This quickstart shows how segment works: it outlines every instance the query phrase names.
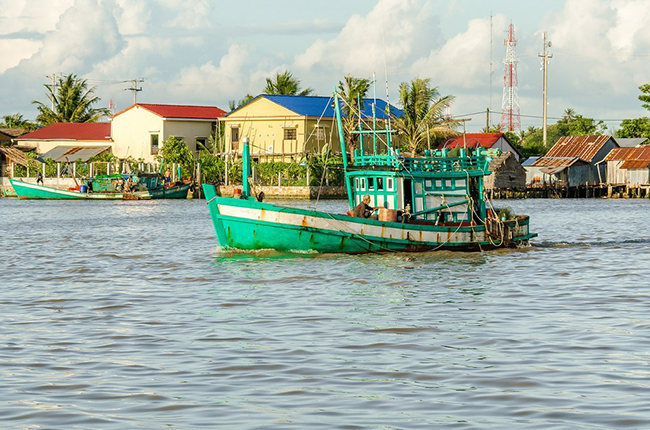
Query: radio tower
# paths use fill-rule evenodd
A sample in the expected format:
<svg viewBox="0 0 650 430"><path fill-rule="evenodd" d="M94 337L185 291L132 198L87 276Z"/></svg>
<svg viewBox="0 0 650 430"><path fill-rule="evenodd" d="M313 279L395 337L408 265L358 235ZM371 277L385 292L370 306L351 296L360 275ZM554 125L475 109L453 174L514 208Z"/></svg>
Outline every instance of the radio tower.
<svg viewBox="0 0 650 430"><path fill-rule="evenodd" d="M506 47L506 52L504 72L504 81L502 105L500 127L502 131L518 132L521 130L520 117L520 111L518 95L517 62L515 56L515 47L517 42L515 36L514 25L510 23L508 31L508 36L503 43Z"/></svg>

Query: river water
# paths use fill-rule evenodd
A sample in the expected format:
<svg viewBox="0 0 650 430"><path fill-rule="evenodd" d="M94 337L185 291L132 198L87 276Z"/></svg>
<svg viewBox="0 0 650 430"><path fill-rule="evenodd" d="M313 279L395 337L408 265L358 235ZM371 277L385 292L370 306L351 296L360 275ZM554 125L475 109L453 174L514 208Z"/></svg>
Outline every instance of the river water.
<svg viewBox="0 0 650 430"><path fill-rule="evenodd" d="M648 217L650 200L524 200L495 203L532 215L532 229L540 234L529 248L478 253L437 252L417 254L337 255L239 254L218 252L205 201L68 202L0 199L0 428L8 428L318 428L650 428L650 286ZM345 201L321 202L318 208L342 212Z"/></svg>

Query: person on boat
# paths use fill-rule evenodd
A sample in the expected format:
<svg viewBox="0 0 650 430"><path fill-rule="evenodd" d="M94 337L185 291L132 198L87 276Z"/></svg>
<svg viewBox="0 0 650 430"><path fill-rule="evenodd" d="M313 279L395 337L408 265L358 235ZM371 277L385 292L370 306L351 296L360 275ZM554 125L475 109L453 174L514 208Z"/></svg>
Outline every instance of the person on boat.
<svg viewBox="0 0 650 430"><path fill-rule="evenodd" d="M37 177L36 181L37 185L40 184L40 185L44 185L43 181L43 177L41 171L37 172Z"/></svg>
<svg viewBox="0 0 650 430"><path fill-rule="evenodd" d="M170 183L171 181L171 172L169 168L165 171L164 178L164 179L166 183Z"/></svg>
<svg viewBox="0 0 650 430"><path fill-rule="evenodd" d="M371 219L375 219L378 217L373 213L379 208L374 208L369 205L371 198L369 195L364 195L362 201L357 205L353 211L353 216L362 218Z"/></svg>

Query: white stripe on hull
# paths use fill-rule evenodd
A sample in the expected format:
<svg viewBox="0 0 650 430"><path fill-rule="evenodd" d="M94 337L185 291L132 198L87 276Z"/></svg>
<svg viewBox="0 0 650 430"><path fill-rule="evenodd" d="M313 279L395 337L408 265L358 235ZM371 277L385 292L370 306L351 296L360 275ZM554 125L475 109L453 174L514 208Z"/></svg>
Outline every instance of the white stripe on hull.
<svg viewBox="0 0 650 430"><path fill-rule="evenodd" d="M365 224L351 221L342 221L336 219L290 213L266 209L248 208L218 204L218 212L224 216L255 221L260 221L291 226L312 228L320 230L336 232L343 232L362 236L366 238L379 238L407 240L412 242L433 243L457 243L462 244L489 241L486 237L485 230L481 227L473 232L455 231L455 227L439 232L413 229L389 227Z"/></svg>

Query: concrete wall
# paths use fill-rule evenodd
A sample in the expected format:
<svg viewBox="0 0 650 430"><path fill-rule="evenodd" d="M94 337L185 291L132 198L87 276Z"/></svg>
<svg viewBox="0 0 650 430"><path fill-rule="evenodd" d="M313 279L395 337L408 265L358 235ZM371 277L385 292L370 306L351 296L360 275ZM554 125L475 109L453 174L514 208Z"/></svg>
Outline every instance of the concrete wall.
<svg viewBox="0 0 650 430"><path fill-rule="evenodd" d="M163 126L163 141L168 139L172 136L182 138L192 152L193 152L196 156L201 148L197 148L196 140L199 138L207 140L212 133L214 127L215 121L205 120L187 120L165 120Z"/></svg>

